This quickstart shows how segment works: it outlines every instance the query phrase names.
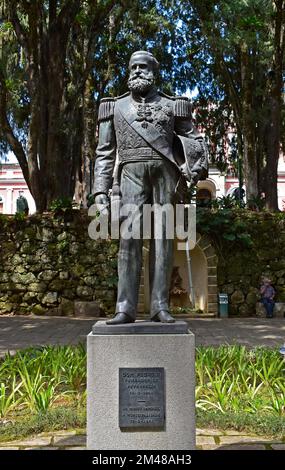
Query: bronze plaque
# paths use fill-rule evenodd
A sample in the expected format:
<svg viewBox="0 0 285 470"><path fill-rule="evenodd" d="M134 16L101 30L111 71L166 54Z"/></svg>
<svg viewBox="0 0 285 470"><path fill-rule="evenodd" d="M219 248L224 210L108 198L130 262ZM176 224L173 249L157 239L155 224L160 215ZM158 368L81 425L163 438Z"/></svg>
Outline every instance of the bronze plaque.
<svg viewBox="0 0 285 470"><path fill-rule="evenodd" d="M163 427L165 422L165 391L164 368L119 368L119 424L120 428L137 427Z"/></svg>

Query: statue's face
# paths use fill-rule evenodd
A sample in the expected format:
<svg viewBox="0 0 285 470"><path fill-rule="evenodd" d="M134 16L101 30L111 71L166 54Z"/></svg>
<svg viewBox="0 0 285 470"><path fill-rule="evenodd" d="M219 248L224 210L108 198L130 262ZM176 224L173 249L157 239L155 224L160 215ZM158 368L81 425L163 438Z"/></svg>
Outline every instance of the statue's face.
<svg viewBox="0 0 285 470"><path fill-rule="evenodd" d="M139 93L146 93L152 86L154 82L154 73L153 68L151 62L147 56L143 55L138 55L131 60L129 65L130 71L128 82L129 91L133 91Z"/></svg>

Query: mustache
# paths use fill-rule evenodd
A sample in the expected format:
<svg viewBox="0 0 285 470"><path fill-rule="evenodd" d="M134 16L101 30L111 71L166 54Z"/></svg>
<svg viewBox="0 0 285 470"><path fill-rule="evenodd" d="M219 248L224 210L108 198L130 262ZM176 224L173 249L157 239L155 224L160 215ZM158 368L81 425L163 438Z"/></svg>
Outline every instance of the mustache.
<svg viewBox="0 0 285 470"><path fill-rule="evenodd" d="M138 78L133 78L128 80L128 87L130 91L139 92L144 92L148 90L152 87L153 83L153 79L151 78L146 78L136 77Z"/></svg>
<svg viewBox="0 0 285 470"><path fill-rule="evenodd" d="M154 77L152 72L144 73L146 72L141 72L137 73L137 71L133 76L132 73L129 77L128 81L130 82L135 81L140 79L149 81L153 81L153 79Z"/></svg>
<svg viewBox="0 0 285 470"><path fill-rule="evenodd" d="M128 80L128 84L132 85L133 84L151 84L153 83L153 79L151 78L136 77Z"/></svg>
<svg viewBox="0 0 285 470"><path fill-rule="evenodd" d="M154 81L153 76L153 75L150 76L142 75L139 76L129 77L128 81L128 85L131 86L140 86L138 85L144 86L142 85L148 86L152 85Z"/></svg>

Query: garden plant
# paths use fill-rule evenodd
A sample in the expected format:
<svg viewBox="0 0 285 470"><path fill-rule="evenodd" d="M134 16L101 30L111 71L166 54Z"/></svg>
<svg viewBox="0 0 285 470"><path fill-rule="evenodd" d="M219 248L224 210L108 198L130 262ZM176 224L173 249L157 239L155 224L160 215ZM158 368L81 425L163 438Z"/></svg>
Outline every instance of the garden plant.
<svg viewBox="0 0 285 470"><path fill-rule="evenodd" d="M221 346L217 348L211 347L197 347L196 352L196 398L197 422L198 426L209 426L225 428L244 429L276 437L285 436L285 386L284 375L285 363L278 350L259 348L249 350L241 346ZM14 355L7 354L0 362L0 440L8 440L43 431L72 428L84 428L86 420L86 352L83 345L77 346L65 346L32 348L18 352Z"/></svg>

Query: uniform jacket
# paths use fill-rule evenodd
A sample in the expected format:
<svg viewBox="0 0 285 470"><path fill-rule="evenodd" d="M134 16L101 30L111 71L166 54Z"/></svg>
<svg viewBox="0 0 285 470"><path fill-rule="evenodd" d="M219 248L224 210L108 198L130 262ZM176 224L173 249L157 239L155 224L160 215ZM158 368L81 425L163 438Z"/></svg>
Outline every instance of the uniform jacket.
<svg viewBox="0 0 285 470"><path fill-rule="evenodd" d="M185 97L172 97L153 89L145 97L136 99L130 92L116 98L105 98L101 100L98 117L99 125L99 140L96 152L94 194L106 193L111 189L113 173L117 154L119 162L124 163L128 161L139 161L157 155L169 160L179 169L181 162L177 162L173 149L174 135L187 136L194 132L191 120L191 105L189 99Z"/></svg>

